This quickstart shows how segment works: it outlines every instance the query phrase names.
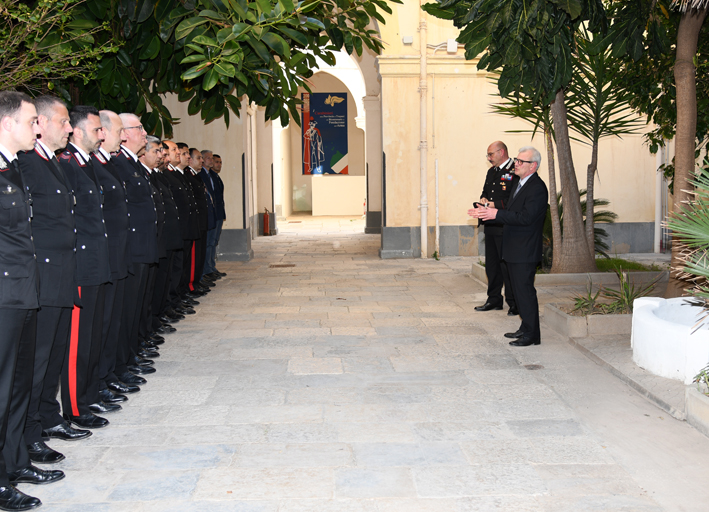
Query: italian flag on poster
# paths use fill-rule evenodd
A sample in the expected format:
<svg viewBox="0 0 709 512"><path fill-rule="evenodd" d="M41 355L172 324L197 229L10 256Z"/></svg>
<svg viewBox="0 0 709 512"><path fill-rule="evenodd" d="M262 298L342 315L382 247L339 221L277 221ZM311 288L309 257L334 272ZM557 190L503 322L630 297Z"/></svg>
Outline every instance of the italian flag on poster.
<svg viewBox="0 0 709 512"><path fill-rule="evenodd" d="M348 174L347 99L347 93L302 93L303 103L302 133L303 137L303 175L330 174Z"/></svg>

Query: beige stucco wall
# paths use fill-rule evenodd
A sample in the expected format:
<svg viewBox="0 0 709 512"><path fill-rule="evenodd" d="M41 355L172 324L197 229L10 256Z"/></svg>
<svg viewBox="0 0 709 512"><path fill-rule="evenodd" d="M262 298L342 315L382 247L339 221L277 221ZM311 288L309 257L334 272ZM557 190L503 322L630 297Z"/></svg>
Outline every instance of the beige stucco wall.
<svg viewBox="0 0 709 512"><path fill-rule="evenodd" d="M245 135L244 116L238 118L232 114L230 118L230 126L227 130L223 119L218 119L209 124L205 125L199 116L189 116L187 112L187 103L180 103L175 95L168 95L163 101L173 116L180 119L178 123L174 125L174 142L186 142L191 147L196 147L202 150L208 148L222 157L223 165L220 176L225 184L225 200L227 219L224 225L224 229L239 229L243 228L242 187L242 169L241 160L244 149Z"/></svg>
<svg viewBox="0 0 709 512"><path fill-rule="evenodd" d="M546 154L542 137L531 140L530 134L510 134L505 131L529 129L524 122L491 113L490 104L499 100L496 89L486 74L478 71L475 62L464 60L462 47L456 54L448 54L444 46L437 50L428 47L427 106L428 182L429 225L435 225L435 159L439 160L440 204L440 223L444 225L474 224L468 218L466 212L472 201L479 197L485 174L489 165L485 159L486 148L491 141L502 140L509 146L511 156L515 156L519 147L532 144L542 151L543 159L540 174L548 184ZM419 76L420 70L419 9L413 2L393 7L394 12L380 28L387 45L379 61L382 86L383 149L387 157L387 226L416 226L420 224L419 204L420 200L420 153ZM602 140L599 155L599 176L596 180L596 196L611 200L609 208L619 215L618 222L650 222L654 220L655 202L655 158L643 144L642 136ZM437 45L458 34L452 23L427 17L428 44ZM586 187L586 167L590 160L590 148L575 142L572 147L579 188ZM413 36L413 45L403 45L403 36Z"/></svg>

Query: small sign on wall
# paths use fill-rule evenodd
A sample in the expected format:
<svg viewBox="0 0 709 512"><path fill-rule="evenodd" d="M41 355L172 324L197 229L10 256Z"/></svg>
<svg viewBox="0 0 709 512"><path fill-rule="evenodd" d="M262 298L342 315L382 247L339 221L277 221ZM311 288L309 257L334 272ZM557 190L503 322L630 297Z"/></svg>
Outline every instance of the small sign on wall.
<svg viewBox="0 0 709 512"><path fill-rule="evenodd" d="M348 174L348 140L347 93L302 93L303 105L302 127L303 141L303 175L340 174L344 175Z"/></svg>

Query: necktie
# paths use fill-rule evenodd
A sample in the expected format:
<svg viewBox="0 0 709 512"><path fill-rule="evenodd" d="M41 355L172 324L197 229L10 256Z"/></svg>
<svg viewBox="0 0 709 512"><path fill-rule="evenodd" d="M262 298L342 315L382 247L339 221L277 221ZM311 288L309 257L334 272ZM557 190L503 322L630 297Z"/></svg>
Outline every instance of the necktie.
<svg viewBox="0 0 709 512"><path fill-rule="evenodd" d="M514 191L512 195L512 198L515 198L519 191L521 187L521 183L518 183L517 186Z"/></svg>
<svg viewBox="0 0 709 512"><path fill-rule="evenodd" d="M7 179L20 188L22 188L22 183L18 160L14 159L10 164L9 168L3 173Z"/></svg>

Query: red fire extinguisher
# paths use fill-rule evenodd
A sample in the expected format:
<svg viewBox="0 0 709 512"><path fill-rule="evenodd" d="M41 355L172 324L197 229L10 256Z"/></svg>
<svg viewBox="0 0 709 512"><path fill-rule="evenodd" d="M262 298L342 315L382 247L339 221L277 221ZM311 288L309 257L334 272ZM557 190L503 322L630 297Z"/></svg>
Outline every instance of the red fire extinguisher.
<svg viewBox="0 0 709 512"><path fill-rule="evenodd" d="M269 212L267 208L263 209L265 210L263 220L263 234L264 236L268 236L270 235L269 222L270 221L269 216Z"/></svg>

